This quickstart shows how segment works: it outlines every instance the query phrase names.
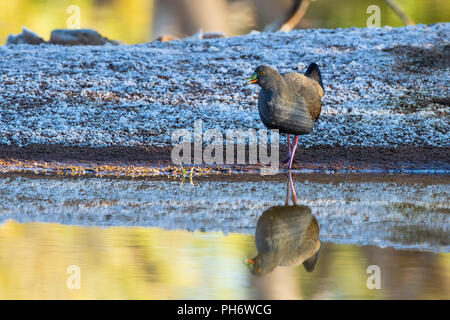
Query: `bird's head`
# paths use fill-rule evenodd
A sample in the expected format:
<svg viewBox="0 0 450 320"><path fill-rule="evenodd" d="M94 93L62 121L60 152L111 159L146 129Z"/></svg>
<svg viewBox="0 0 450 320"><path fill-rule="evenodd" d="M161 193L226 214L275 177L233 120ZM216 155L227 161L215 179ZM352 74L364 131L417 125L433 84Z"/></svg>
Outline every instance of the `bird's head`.
<svg viewBox="0 0 450 320"><path fill-rule="evenodd" d="M250 78L246 79L249 84L258 84L264 89L269 89L277 86L276 85L275 81L276 82L278 78L281 78L278 72L270 67L265 65L259 65L255 70L253 74Z"/></svg>
<svg viewBox="0 0 450 320"><path fill-rule="evenodd" d="M255 258L251 259L247 259L246 263L251 273L258 276L263 276L267 274L272 272L277 266L278 265L278 261L275 256L262 254L260 252Z"/></svg>

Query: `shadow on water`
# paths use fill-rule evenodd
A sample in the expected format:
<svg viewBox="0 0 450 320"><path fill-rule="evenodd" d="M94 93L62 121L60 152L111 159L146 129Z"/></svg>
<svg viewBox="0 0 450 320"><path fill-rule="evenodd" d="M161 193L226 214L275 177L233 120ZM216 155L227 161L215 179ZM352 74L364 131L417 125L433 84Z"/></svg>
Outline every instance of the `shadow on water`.
<svg viewBox="0 0 450 320"><path fill-rule="evenodd" d="M272 272L277 266L297 266L302 264L308 273L313 271L317 262L321 245L319 238L319 226L309 207L302 205L297 205L297 197L291 173L289 171L287 182L286 200L284 206L274 206L264 211L258 220L255 233L255 241L258 252L257 256L247 261L251 272L255 275L262 276ZM292 205L288 204L291 197Z"/></svg>

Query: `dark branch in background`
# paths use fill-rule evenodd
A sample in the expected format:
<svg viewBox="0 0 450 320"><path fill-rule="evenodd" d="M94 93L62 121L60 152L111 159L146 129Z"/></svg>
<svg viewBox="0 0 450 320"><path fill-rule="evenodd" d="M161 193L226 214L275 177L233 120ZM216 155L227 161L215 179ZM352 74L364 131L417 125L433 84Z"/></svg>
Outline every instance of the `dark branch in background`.
<svg viewBox="0 0 450 320"><path fill-rule="evenodd" d="M293 0L292 5L282 19L278 19L273 22L265 27L264 31L274 32L272 31L283 31L288 32L294 29L298 25L305 14L310 4L311 0Z"/></svg>
<svg viewBox="0 0 450 320"><path fill-rule="evenodd" d="M292 5L283 19L278 19L268 25L264 29L264 31L272 32L275 31L281 31L288 32L294 29L300 22L306 13L309 6L312 0L293 0ZM406 25L414 25L414 23L406 14L396 2L395 0L384 0L387 4L399 17Z"/></svg>
<svg viewBox="0 0 450 320"><path fill-rule="evenodd" d="M395 1L396 0L385 0L385 1L390 8L395 12L406 25L413 25L415 24L406 14Z"/></svg>
<svg viewBox="0 0 450 320"><path fill-rule="evenodd" d="M311 1L309 0L295 0L294 5L291 11L290 17L286 20L280 28L279 30L281 31L288 32L294 29L300 22L304 15L305 15Z"/></svg>

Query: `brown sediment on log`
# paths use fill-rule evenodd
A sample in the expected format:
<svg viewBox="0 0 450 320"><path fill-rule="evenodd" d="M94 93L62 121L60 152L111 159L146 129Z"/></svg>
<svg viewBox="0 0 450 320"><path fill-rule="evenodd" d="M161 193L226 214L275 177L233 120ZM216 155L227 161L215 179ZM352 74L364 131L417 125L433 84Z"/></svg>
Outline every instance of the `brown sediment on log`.
<svg viewBox="0 0 450 320"><path fill-rule="evenodd" d="M143 147L107 147L97 148L55 145L30 145L21 147L6 145L0 145L0 172L20 172L51 173L65 175L124 176L137 177L172 176L176 177L193 175L197 176L212 175L251 174L259 174L264 165L259 164L226 164L220 165L194 164L176 165L171 160L171 146L162 147L153 146ZM376 172L380 173L425 171L426 172L450 172L450 148L420 147L408 145L396 148L376 147L339 147L321 146L304 149L300 148L295 157L300 162L294 166L294 170L299 170L303 172L330 172L353 173ZM280 149L280 159L287 151L283 145ZM286 169L281 165L280 170Z"/></svg>

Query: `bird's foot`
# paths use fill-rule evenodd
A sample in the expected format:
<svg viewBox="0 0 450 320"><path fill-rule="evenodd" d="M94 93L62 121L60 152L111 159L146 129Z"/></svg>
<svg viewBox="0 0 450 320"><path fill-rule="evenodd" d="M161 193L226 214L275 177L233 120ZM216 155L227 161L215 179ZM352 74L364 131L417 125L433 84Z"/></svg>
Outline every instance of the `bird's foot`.
<svg viewBox="0 0 450 320"><path fill-rule="evenodd" d="M282 162L282 164L286 165L290 164L289 163L290 158L288 157L280 162ZM294 159L293 160L293 164L299 164L299 161L298 161Z"/></svg>

